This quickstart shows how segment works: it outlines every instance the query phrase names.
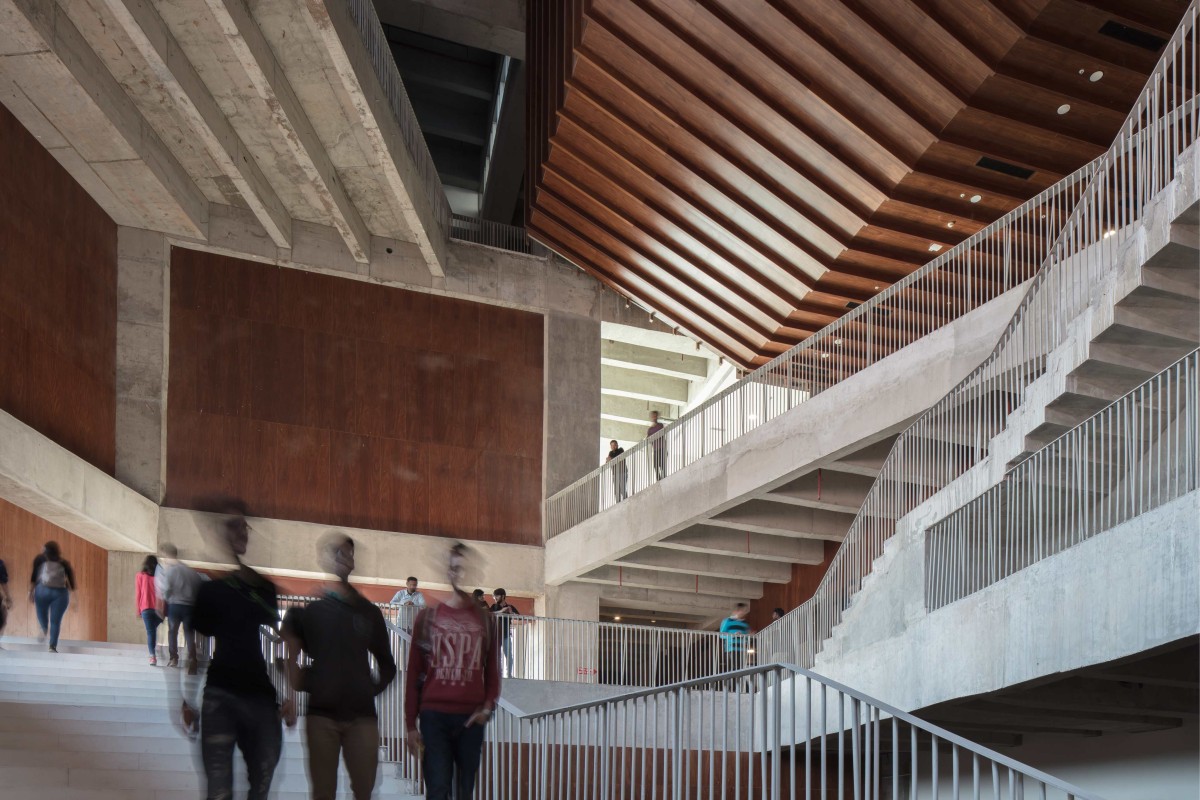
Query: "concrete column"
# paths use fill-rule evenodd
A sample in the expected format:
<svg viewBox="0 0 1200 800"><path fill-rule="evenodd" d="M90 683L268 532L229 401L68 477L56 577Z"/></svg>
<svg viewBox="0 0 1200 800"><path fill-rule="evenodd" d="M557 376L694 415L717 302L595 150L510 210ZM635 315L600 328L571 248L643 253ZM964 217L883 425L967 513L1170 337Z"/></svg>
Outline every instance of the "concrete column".
<svg viewBox="0 0 1200 800"><path fill-rule="evenodd" d="M145 628L135 609L135 584L136 576L147 554L143 552L112 551L108 551L107 634L107 641L123 643L145 643Z"/></svg>
<svg viewBox="0 0 1200 800"><path fill-rule="evenodd" d="M554 681L597 682L601 656L597 624L585 624L599 621L599 586L594 584L569 583L561 586L546 586L546 594L535 602L535 612L538 616L561 620L580 620L578 624L555 622L548 626L540 626L543 633L543 641L537 643L543 662L545 679Z"/></svg>
<svg viewBox="0 0 1200 800"><path fill-rule="evenodd" d="M160 233L122 226L118 231L118 305L116 371L116 478L156 503L162 503L165 483L165 433L169 272L169 248L165 236Z"/></svg>
<svg viewBox="0 0 1200 800"><path fill-rule="evenodd" d="M544 497L549 497L597 467L600 430L601 371L600 324L598 320L550 311L545 317L544 426L543 474Z"/></svg>

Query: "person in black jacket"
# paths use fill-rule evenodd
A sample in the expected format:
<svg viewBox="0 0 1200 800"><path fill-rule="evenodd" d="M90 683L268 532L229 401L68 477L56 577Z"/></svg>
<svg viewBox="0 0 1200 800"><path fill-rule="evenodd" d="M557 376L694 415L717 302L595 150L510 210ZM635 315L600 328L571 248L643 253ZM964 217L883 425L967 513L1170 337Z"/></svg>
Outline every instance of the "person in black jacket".
<svg viewBox="0 0 1200 800"><path fill-rule="evenodd" d="M344 533L334 531L325 537L320 548L323 569L334 574L338 581L328 586L321 598L304 607L290 609L285 618L282 632L288 645L288 677L293 689L309 693L306 729L309 774L313 800L334 800L337 789L339 755L345 762L355 800L369 800L375 786L379 752L379 735L375 699L398 674L381 609L366 599L348 582L355 565L355 542ZM312 662L303 668L298 661L302 650ZM372 676L371 656L377 665L377 678Z"/></svg>

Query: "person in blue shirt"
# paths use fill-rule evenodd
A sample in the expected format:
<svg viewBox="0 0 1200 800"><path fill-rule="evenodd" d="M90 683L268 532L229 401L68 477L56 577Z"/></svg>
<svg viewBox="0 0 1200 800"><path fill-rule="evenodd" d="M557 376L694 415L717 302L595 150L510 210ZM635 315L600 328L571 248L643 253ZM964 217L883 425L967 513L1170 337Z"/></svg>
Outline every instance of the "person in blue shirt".
<svg viewBox="0 0 1200 800"><path fill-rule="evenodd" d="M724 654L724 671L732 671L746 667L745 656L752 629L745 620L749 610L747 603L738 603L733 613L721 622L720 631L722 635Z"/></svg>

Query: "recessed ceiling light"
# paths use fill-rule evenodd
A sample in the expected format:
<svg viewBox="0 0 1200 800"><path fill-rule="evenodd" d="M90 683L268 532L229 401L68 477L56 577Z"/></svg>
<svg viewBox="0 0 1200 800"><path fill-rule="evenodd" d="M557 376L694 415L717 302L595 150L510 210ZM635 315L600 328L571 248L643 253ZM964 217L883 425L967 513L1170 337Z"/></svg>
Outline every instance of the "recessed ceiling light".
<svg viewBox="0 0 1200 800"><path fill-rule="evenodd" d="M955 224L955 222L954 221L950 221L946 223L946 227L949 228L954 228Z"/></svg>
<svg viewBox="0 0 1200 800"><path fill-rule="evenodd" d="M977 194L970 197L969 201L972 203L977 203L981 201L982 197L978 194Z"/></svg>
<svg viewBox="0 0 1200 800"><path fill-rule="evenodd" d="M960 198L964 198L966 197L965 193L960 193Z"/></svg>
<svg viewBox="0 0 1200 800"><path fill-rule="evenodd" d="M1057 115L1065 115L1070 111L1071 107L1069 104L1061 104L1057 109Z"/></svg>
<svg viewBox="0 0 1200 800"><path fill-rule="evenodd" d="M931 252L937 252L941 250L943 246L937 243L931 243L927 249Z"/></svg>
<svg viewBox="0 0 1200 800"><path fill-rule="evenodd" d="M825 352L821 353L821 359L826 359L829 357L829 353Z"/></svg>
<svg viewBox="0 0 1200 800"><path fill-rule="evenodd" d="M1097 82L1102 79L1104 75L1103 71L1097 70L1092 73L1089 77L1089 82Z"/></svg>
<svg viewBox="0 0 1200 800"><path fill-rule="evenodd" d="M621 617L619 616L614 616L613 620L618 622L621 621Z"/></svg>
<svg viewBox="0 0 1200 800"><path fill-rule="evenodd" d="M877 284L875 287L874 285L874 290L878 291L880 288Z"/></svg>
<svg viewBox="0 0 1200 800"><path fill-rule="evenodd" d="M656 624L657 622L657 620L656 619L652 619L651 622L652 624Z"/></svg>
<svg viewBox="0 0 1200 800"><path fill-rule="evenodd" d="M834 340L834 344L839 346L843 343L841 338Z"/></svg>

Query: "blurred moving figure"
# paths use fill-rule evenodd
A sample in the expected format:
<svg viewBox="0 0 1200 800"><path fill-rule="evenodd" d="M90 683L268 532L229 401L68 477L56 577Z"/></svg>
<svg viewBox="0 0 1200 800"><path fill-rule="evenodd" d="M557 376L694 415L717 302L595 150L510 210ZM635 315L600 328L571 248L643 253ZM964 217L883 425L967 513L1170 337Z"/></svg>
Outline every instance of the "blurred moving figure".
<svg viewBox="0 0 1200 800"><path fill-rule="evenodd" d="M382 611L352 587L348 580L355 567L355 542L341 531L326 536L318 550L322 568L336 577L338 582L327 585L321 598L305 607L288 610L282 631L288 646L288 679L293 689L310 694L305 724L312 800L334 800L337 790L339 756L344 759L355 800L369 800L375 787L379 756L379 736L375 698L392 682L397 672ZM300 667L301 650L312 660L308 666ZM378 678L372 677L371 655L378 665Z"/></svg>
<svg viewBox="0 0 1200 800"><path fill-rule="evenodd" d="M453 593L443 604L418 613L406 675L406 724L408 748L423 761L427 800L467 800L471 797L480 761L485 728L493 713L500 694L501 681L495 631L491 615L480 608L462 588L468 551L463 544L455 544L449 552L447 574Z"/></svg>
<svg viewBox="0 0 1200 800"><path fill-rule="evenodd" d="M49 651L56 653L62 621L70 601L70 593L77 589L74 574L68 561L61 556L60 548L56 542L50 541L44 545L43 552L34 559L29 596L30 602L35 605L37 619L41 632L40 641L49 635Z"/></svg>
<svg viewBox="0 0 1200 800"><path fill-rule="evenodd" d="M724 645L725 660L724 671L732 671L744 668L747 664L745 659L748 648L747 644L753 631L745 619L749 611L749 606L745 603L737 603L734 612L721 623L720 628Z"/></svg>
<svg viewBox="0 0 1200 800"><path fill-rule="evenodd" d="M149 555L145 559L135 581L135 604L138 614L145 626L150 666L157 666L157 631L163 620L160 611L160 603L155 586L155 574L158 567L158 561L155 555Z"/></svg>
<svg viewBox="0 0 1200 800"><path fill-rule="evenodd" d="M187 654L189 674L195 675L198 669L197 642L192 620L195 602L198 591L205 578L194 569L178 560L178 550L173 544L163 544L160 548L159 566L155 576L155 586L160 600L164 605L169 624L168 629L169 667L177 667L179 659L179 633L182 626Z"/></svg>
<svg viewBox="0 0 1200 800"><path fill-rule="evenodd" d="M290 699L278 704L276 689L269 677L260 644L259 626L278 627L278 612L275 585L241 561L247 550L249 532L243 503L227 500L219 510L227 515L221 525L220 544L236 565L236 570L202 585L197 592L192 621L195 631L215 638L215 649L208 672L199 717L202 761L207 781L208 800L230 800L233 796L233 761L235 748L242 751L249 778L248 800L266 800L282 746L281 715L290 727L296 723L296 708ZM196 711L185 699L181 717L186 730L194 726Z"/></svg>
<svg viewBox="0 0 1200 800"><path fill-rule="evenodd" d="M12 601L8 586L9 578L7 569L4 561L0 558L0 635L2 635L6 624L8 612L12 607Z"/></svg>

